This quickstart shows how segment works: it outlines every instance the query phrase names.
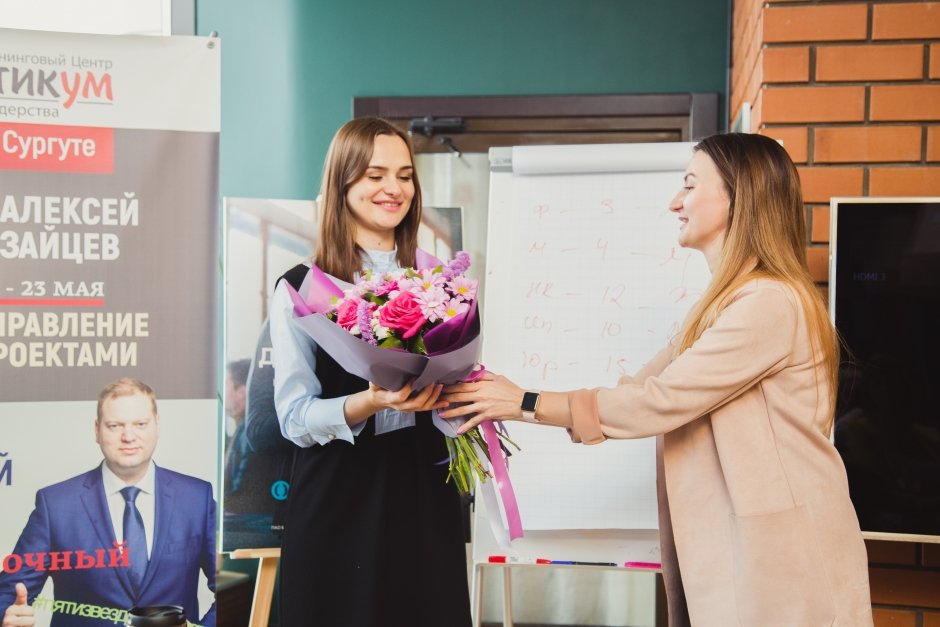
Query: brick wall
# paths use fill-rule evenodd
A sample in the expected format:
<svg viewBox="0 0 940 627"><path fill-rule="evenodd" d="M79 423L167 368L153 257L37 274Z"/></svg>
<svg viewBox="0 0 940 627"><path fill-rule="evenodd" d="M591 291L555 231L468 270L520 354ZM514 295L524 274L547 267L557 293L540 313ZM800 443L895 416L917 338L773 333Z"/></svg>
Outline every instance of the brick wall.
<svg viewBox="0 0 940 627"><path fill-rule="evenodd" d="M829 200L832 196L940 196L940 2L821 0L733 0L730 113L733 121L746 101L752 105L750 130L781 140L799 169L810 223L810 239L807 243L808 260L815 279L824 286L828 278ZM940 545L868 540L871 584L876 627L940 627Z"/></svg>

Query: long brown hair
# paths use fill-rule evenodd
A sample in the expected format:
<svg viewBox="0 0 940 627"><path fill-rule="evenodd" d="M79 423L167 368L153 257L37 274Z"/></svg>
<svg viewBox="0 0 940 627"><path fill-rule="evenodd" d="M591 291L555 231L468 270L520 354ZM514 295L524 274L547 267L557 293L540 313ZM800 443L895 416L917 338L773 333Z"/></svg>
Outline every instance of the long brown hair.
<svg viewBox="0 0 940 627"><path fill-rule="evenodd" d="M362 248L355 242L355 229L351 211L347 205L347 192L352 185L364 176L372 156L376 135L391 135L400 137L408 148L411 160L414 165L414 151L408 135L383 119L370 117L352 119L339 129L331 142L324 167L321 188L321 201L319 215L319 235L313 261L324 271L343 280L352 281L354 274L362 268ZM418 228L420 223L422 207L420 186L416 170L412 174L415 193L408 211L401 223L395 229L398 263L404 267L414 266Z"/></svg>
<svg viewBox="0 0 940 627"><path fill-rule="evenodd" d="M823 369L829 388L827 396L828 429L832 429L839 360L839 344L824 303L811 277L806 260L806 221L798 172L785 150L775 140L756 134L731 133L709 136L693 148L708 155L717 167L730 200L728 225L717 269L703 296L691 311L679 335L678 352L688 349L715 320L733 295L745 282L757 277L767 277L785 282L793 288L800 300L807 320L814 358Z"/></svg>

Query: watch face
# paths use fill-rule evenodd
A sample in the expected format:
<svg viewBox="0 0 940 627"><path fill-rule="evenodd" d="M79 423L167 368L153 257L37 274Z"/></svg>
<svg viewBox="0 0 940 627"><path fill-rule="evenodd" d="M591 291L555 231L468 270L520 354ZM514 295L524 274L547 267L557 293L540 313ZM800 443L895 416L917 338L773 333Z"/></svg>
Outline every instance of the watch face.
<svg viewBox="0 0 940 627"><path fill-rule="evenodd" d="M535 392L525 392L522 400L521 409L526 412L534 412L537 407L539 396L539 394Z"/></svg>

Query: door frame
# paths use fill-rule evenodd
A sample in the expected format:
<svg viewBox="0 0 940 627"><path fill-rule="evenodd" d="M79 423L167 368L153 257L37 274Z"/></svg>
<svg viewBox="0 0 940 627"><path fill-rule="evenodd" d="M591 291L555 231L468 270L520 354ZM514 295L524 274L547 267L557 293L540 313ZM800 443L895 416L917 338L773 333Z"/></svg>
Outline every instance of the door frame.
<svg viewBox="0 0 940 627"><path fill-rule="evenodd" d="M398 121L430 116L485 119L498 118L567 118L573 121L589 118L630 118L641 128L644 118L652 120L651 126L679 133L683 141L695 141L719 132L719 94L711 92L664 94L547 95L543 96L428 96L406 97L353 97L353 117L375 116ZM454 134L459 135L459 131L448 131L447 135Z"/></svg>

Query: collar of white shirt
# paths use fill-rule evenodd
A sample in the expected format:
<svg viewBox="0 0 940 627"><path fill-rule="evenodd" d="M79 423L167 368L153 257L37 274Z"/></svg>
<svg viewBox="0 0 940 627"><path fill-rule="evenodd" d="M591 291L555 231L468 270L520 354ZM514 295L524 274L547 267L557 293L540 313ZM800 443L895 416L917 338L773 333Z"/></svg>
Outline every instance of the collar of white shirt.
<svg viewBox="0 0 940 627"><path fill-rule="evenodd" d="M128 485L112 471L108 468L107 464L103 462L101 466L105 493L108 497L117 493ZM155 463L151 460L148 466L146 473L142 479L135 484L141 491L151 495L155 495Z"/></svg>

